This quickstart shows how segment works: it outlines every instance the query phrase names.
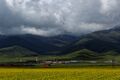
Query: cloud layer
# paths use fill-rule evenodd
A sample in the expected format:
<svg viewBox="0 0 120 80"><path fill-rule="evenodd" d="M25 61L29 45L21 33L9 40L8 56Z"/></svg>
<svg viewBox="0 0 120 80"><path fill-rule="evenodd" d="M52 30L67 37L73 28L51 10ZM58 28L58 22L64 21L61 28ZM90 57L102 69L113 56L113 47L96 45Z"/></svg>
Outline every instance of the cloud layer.
<svg viewBox="0 0 120 80"><path fill-rule="evenodd" d="M33 34L47 36L62 34L72 34L79 35L88 33L96 31L110 28L116 25L119 25L120 18L120 9L119 11L120 0L0 0L0 34L24 34L28 33Z"/></svg>

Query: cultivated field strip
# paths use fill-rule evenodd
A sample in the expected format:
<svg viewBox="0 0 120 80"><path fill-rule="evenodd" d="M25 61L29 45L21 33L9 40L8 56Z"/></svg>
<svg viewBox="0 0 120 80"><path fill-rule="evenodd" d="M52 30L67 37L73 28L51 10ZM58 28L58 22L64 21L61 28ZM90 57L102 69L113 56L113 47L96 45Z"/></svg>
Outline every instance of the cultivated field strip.
<svg viewBox="0 0 120 80"><path fill-rule="evenodd" d="M12 69L6 68L0 68L0 80L120 80L120 69L116 68L118 69L103 68L105 69L99 68L100 69L96 68L76 68L78 69L70 68L68 69L64 68L48 69L26 69L22 68L24 69L10 68Z"/></svg>

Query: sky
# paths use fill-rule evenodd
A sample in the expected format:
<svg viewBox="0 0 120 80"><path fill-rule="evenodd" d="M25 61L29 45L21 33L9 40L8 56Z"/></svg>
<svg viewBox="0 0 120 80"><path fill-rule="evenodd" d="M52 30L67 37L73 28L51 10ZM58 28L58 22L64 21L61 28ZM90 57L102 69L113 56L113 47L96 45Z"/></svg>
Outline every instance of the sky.
<svg viewBox="0 0 120 80"><path fill-rule="evenodd" d="M67 34L80 35L90 33L96 31L108 29L120 25L120 9L119 11L120 4L120 0L0 0L0 34L6 35L21 34L31 34L43 36L51 36L63 34Z"/></svg>

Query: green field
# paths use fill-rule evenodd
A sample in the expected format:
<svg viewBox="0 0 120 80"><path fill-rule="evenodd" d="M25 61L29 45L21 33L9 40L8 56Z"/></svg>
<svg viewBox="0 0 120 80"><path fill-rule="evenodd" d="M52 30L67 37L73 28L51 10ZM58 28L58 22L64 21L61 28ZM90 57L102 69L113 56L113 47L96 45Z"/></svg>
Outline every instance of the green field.
<svg viewBox="0 0 120 80"><path fill-rule="evenodd" d="M37 69L23 68L17 69L19 68L0 68L0 80L120 80L120 68L114 68L116 69L112 68L75 68L77 69L73 68L63 68L47 69L43 68L42 70L42 68L38 69L37 67Z"/></svg>

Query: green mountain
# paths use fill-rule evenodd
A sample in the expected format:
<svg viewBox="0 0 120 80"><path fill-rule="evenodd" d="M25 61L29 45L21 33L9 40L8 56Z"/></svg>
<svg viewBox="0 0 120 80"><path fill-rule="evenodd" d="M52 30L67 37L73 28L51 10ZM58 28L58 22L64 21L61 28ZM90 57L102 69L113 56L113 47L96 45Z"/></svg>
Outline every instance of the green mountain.
<svg viewBox="0 0 120 80"><path fill-rule="evenodd" d="M120 52L120 27L115 27L117 28L106 30L94 32L83 36L82 35L80 39L72 43L68 46L67 46L65 51L63 52L68 53L76 51L83 49L87 49L95 52L101 53L111 51Z"/></svg>
<svg viewBox="0 0 120 80"><path fill-rule="evenodd" d="M84 49L70 53L62 55L53 55L55 56L51 55L43 55L39 56L40 59L49 60L95 60L100 58L97 53L86 49Z"/></svg>
<svg viewBox="0 0 120 80"><path fill-rule="evenodd" d="M9 47L0 49L0 57L19 57L32 56L38 55L38 54L27 49L19 46L12 46L14 47Z"/></svg>
<svg viewBox="0 0 120 80"><path fill-rule="evenodd" d="M48 37L35 35L28 34L25 34L21 35L0 35L0 49L3 48L10 47L16 45L21 46L25 48L40 54L43 55L55 55L62 54L61 52L64 48L64 47L73 42L77 40L78 38L78 37L70 35L61 35Z"/></svg>
<svg viewBox="0 0 120 80"><path fill-rule="evenodd" d="M99 59L98 54L96 52L85 49L84 49L70 53L64 56L69 58L72 59L85 60L90 60Z"/></svg>
<svg viewBox="0 0 120 80"><path fill-rule="evenodd" d="M99 59L99 56L113 55L111 56L118 55L120 52L120 27L116 27L116 28L94 32L86 35L81 36L79 39L79 37L67 36L69 35L65 36L47 37L44 37L32 35L22 35L16 36L18 35L10 36L0 36L0 56L8 56L13 57L11 56L17 57L19 56L22 57L28 56L26 57L33 56L38 56L42 59L57 59L78 59L82 60L91 59ZM19 46L14 46L14 45L18 45ZM23 47L20 47L21 46Z"/></svg>

